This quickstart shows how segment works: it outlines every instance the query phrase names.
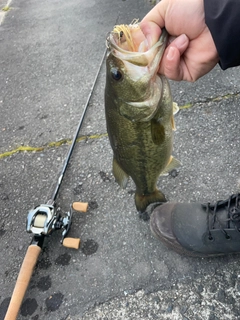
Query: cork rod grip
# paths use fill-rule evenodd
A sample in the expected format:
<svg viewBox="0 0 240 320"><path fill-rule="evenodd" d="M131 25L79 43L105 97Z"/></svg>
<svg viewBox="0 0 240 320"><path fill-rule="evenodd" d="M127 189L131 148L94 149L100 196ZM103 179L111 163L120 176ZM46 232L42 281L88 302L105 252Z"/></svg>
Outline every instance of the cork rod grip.
<svg viewBox="0 0 240 320"><path fill-rule="evenodd" d="M13 292L7 312L5 316L4 320L13 320L17 319L18 314L25 294L28 286L35 266L39 255L41 251L40 247L36 245L30 245L27 251L20 270L15 287Z"/></svg>

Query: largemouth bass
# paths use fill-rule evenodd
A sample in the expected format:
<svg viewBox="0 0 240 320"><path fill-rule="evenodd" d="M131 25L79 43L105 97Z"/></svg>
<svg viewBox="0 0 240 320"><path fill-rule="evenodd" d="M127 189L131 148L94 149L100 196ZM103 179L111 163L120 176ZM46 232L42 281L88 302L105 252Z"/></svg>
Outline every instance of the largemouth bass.
<svg viewBox="0 0 240 320"><path fill-rule="evenodd" d="M108 135L113 152L113 173L116 180L122 188L126 187L130 175L136 185L135 202L138 211L144 212L149 204L157 202L166 202L165 195L156 188L159 175L168 172L180 165L179 161L172 157L173 131L175 129L173 113L173 102L169 84L167 78L157 74L160 61L165 49L168 37L166 30L163 31L158 42L148 49L146 40L137 22L129 25L117 25L107 37L108 54L106 64L105 110Z"/></svg>

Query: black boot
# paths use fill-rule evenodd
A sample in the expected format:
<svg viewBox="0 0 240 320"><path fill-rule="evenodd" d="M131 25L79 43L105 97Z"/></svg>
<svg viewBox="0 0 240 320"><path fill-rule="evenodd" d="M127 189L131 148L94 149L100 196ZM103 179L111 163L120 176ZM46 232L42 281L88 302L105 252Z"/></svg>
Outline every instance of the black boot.
<svg viewBox="0 0 240 320"><path fill-rule="evenodd" d="M240 194L236 194L231 196L228 200L223 201L219 201L214 204L186 203L170 203L164 204L155 208L151 216L150 225L151 230L155 237L164 242L169 247L181 254L203 257L222 255L233 253L240 253Z"/></svg>

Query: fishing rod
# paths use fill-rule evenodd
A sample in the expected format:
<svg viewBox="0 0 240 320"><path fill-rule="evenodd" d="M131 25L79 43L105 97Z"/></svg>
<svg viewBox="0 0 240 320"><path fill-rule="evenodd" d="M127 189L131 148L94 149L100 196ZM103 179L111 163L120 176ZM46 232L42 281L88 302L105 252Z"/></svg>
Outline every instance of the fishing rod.
<svg viewBox="0 0 240 320"><path fill-rule="evenodd" d="M86 212L88 207L88 203L79 202L75 202L70 206L70 210L62 216L56 208L56 200L68 165L74 148L92 95L106 54L106 48L100 63L83 110L77 129L68 152L61 171L59 175L52 195L46 204L42 204L30 210L27 217L26 229L28 233L32 233L33 237L25 255L13 292L8 309L6 314L4 320L13 320L17 319L18 314L33 272L44 242L44 238L56 230L62 229L62 237L60 241L65 247L78 249L80 245L80 238L69 238L67 235L70 229L72 222L73 211Z"/></svg>

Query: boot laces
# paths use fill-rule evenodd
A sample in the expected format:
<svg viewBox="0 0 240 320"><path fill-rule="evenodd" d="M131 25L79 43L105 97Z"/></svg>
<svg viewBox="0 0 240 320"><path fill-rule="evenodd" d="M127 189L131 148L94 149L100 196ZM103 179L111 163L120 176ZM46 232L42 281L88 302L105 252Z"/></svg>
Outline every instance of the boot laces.
<svg viewBox="0 0 240 320"><path fill-rule="evenodd" d="M233 224L236 230L240 232L240 194L238 193L239 194L234 194L230 196L227 200L223 201L223 200L218 201L214 204L212 204L208 203L204 205L206 208L207 213L208 229L209 240L213 240L211 230L216 229L217 229L216 226L219 226L219 228L224 234L227 240L231 238L227 232L227 229L230 229L232 224ZM224 207L226 211L227 209L227 219L224 220L226 221L221 221L218 216L218 209L219 209Z"/></svg>

